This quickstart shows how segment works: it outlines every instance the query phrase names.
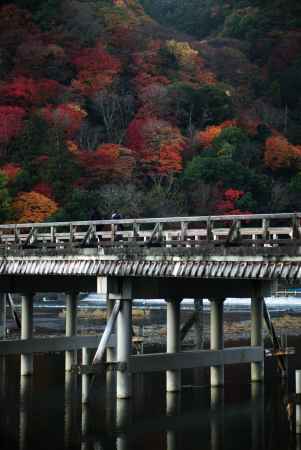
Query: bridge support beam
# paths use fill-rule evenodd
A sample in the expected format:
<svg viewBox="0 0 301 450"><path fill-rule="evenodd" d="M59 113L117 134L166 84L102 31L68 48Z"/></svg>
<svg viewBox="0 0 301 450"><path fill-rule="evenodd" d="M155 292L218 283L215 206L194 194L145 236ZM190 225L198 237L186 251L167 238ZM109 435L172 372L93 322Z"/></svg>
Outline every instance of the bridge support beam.
<svg viewBox="0 0 301 450"><path fill-rule="evenodd" d="M30 293L22 295L22 307L21 330L21 340L32 338L33 334L33 300L34 294ZM21 375L29 375L33 374L33 354L32 353L28 354L21 354Z"/></svg>
<svg viewBox="0 0 301 450"><path fill-rule="evenodd" d="M116 360L116 346L112 347L107 347L106 354L106 358L107 362L115 362ZM108 322L115 304L115 300L112 300L107 297L107 314L106 321ZM115 326L112 331L114 334L115 328Z"/></svg>
<svg viewBox="0 0 301 450"><path fill-rule="evenodd" d="M123 299L120 311L118 315L117 322L117 361L120 363L124 363L128 364L129 357L131 353L132 345L132 299ZM116 391L117 398L121 399L130 398L132 394L131 376L127 368L124 370L118 370L117 373L117 393Z"/></svg>
<svg viewBox="0 0 301 450"><path fill-rule="evenodd" d="M263 345L263 296L259 296L251 299L251 346L262 347ZM251 363L251 382L258 382L263 381L264 377L264 359L260 362Z"/></svg>
<svg viewBox="0 0 301 450"><path fill-rule="evenodd" d="M167 353L176 353L180 351L180 306L181 300L168 300L167 303ZM166 373L166 388L167 392L176 392L181 390L181 370L168 370Z"/></svg>
<svg viewBox="0 0 301 450"><path fill-rule="evenodd" d="M76 336L77 326L77 293L72 292L66 294L66 337ZM72 365L76 364L77 360L77 351L71 350L73 351L66 351L65 356L65 371L71 371Z"/></svg>
<svg viewBox="0 0 301 450"><path fill-rule="evenodd" d="M223 350L224 346L224 331L223 327L224 313L224 299L211 299L210 324L210 350ZM224 365L217 366L212 366L210 369L210 383L212 387L220 386L224 386Z"/></svg>

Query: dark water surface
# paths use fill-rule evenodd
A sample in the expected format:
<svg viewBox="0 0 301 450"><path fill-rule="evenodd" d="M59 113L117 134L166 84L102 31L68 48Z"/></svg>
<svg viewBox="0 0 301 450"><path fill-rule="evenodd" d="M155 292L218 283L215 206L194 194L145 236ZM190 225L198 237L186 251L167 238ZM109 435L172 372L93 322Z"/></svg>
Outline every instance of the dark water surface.
<svg viewBox="0 0 301 450"><path fill-rule="evenodd" d="M134 395L130 401L114 399L114 374L105 374L95 382L89 406L81 406L81 378L76 375L64 374L64 355L41 355L35 357L35 373L33 377L24 377L20 381L19 358L9 357L1 361L0 390L0 450L66 450L71 449L90 450L199 450L214 449L248 450L271 449L284 450L301 448L300 443L290 431L283 399L287 391L292 392L294 368L300 368L301 339L289 339L289 345L297 345L297 353L289 360L290 382L282 384L276 375L275 362L267 359L265 384L249 384L249 364L225 369L225 389L212 389L208 386L209 371L193 370L183 371L183 391L177 395L165 394L165 374L151 374L134 377Z"/></svg>

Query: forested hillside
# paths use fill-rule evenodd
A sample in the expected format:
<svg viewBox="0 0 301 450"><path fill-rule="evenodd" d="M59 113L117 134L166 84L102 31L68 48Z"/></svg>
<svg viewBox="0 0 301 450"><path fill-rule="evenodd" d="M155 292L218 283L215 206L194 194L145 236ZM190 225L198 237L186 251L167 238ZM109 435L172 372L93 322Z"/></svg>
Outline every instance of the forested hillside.
<svg viewBox="0 0 301 450"><path fill-rule="evenodd" d="M0 4L0 222L109 218L115 208L127 217L217 214L247 212L275 212L301 210L301 7L298 1L270 0L89 0L19 0Z"/></svg>

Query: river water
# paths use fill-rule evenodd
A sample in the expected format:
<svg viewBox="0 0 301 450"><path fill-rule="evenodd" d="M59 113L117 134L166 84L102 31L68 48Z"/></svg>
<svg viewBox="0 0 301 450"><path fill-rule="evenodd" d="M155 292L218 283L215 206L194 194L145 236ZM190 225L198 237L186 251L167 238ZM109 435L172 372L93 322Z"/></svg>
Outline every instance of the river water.
<svg viewBox="0 0 301 450"><path fill-rule="evenodd" d="M225 367L225 389L210 389L209 384L209 370L183 370L182 394L167 395L165 391L165 375L160 373L134 376L133 398L129 401L114 399L115 374L109 372L96 379L90 391L90 403L86 406L81 406L81 377L64 373L64 354L40 355L35 356L35 374L31 377L20 377L19 357L13 356L0 360L0 450L72 450L215 450L267 450L271 449L284 450L301 449L301 442L291 430L284 402L287 394L294 392L294 370L301 367L301 339L297 336L288 338L288 345L296 347L296 354L289 357L289 379L283 382L278 378L275 360L267 359L265 366L265 383L250 385L250 365ZM242 340L235 345L245 345Z"/></svg>

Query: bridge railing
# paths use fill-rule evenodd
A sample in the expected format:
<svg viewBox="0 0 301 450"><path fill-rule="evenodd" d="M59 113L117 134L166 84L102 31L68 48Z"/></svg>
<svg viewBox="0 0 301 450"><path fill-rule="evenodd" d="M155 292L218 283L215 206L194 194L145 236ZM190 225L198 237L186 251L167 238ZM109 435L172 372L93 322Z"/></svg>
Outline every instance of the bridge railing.
<svg viewBox="0 0 301 450"><path fill-rule="evenodd" d="M85 221L13 224L0 225L0 247L9 249L14 248L74 248L120 246L158 246L167 247L180 246L193 247L211 243L215 245L274 246L296 244L300 239L301 226L300 225L301 213L290 213L288 214L266 214L180 217L111 220L93 221Z"/></svg>

